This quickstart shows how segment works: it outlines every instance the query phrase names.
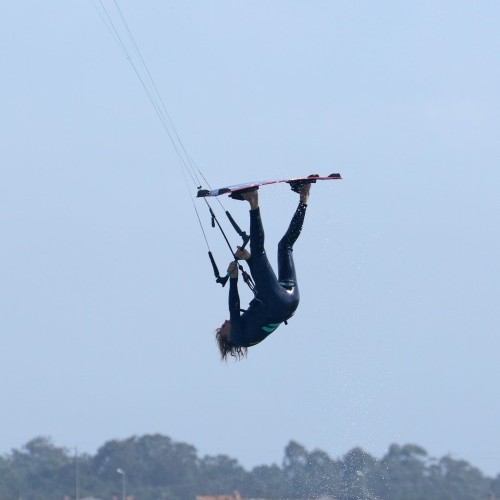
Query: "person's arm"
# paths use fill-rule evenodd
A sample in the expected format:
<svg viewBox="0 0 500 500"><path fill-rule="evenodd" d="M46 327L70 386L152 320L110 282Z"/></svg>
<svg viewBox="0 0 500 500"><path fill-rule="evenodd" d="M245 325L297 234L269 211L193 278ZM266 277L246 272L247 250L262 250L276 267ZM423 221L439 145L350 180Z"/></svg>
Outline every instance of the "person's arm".
<svg viewBox="0 0 500 500"><path fill-rule="evenodd" d="M230 278L229 283L229 301L228 301L230 317L231 324L234 325L238 324L240 319L240 302L238 288L238 277L234 278Z"/></svg>
<svg viewBox="0 0 500 500"><path fill-rule="evenodd" d="M229 266L228 271L230 273L229 286L229 299L228 301L231 327L230 340L235 345L243 345L243 332L241 315L240 310L240 300L238 290L238 265L233 261Z"/></svg>
<svg viewBox="0 0 500 500"><path fill-rule="evenodd" d="M231 324L237 325L239 323L240 315L240 302L238 288L238 265L234 262L230 262L227 273L228 272L230 276L229 283L229 300L228 302L230 317Z"/></svg>

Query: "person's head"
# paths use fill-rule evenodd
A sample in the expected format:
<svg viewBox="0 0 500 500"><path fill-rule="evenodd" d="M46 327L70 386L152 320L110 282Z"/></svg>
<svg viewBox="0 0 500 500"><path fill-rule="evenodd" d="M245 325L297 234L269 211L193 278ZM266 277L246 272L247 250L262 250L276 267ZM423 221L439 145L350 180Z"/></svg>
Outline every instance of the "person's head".
<svg viewBox="0 0 500 500"><path fill-rule="evenodd" d="M239 360L247 355L247 347L239 347L232 344L230 340L231 328L231 324L229 320L227 320L220 326L222 327L217 328L215 334L216 340L221 357L221 360L226 361L228 355L229 355Z"/></svg>

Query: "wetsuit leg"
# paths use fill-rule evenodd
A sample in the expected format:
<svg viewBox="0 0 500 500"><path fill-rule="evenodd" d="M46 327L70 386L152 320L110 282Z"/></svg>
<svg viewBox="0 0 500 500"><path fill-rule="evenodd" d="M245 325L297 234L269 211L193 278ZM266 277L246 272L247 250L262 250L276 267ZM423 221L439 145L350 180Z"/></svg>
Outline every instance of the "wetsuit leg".
<svg viewBox="0 0 500 500"><path fill-rule="evenodd" d="M301 232L305 216L307 205L301 202L295 212L288 229L278 245L278 278L280 285L286 289L290 290L297 286L296 273L293 258L293 246Z"/></svg>
<svg viewBox="0 0 500 500"><path fill-rule="evenodd" d="M251 255L256 257L261 255L265 253L264 244L265 235L260 214L260 208L255 209L250 211L250 249Z"/></svg>
<svg viewBox="0 0 500 500"><path fill-rule="evenodd" d="M294 313L298 305L300 297L295 277L295 270L293 264L292 251L293 245L300 233L304 217L306 205L299 205L288 230L279 245L279 268L288 286L280 285L270 264L264 248L264 232L258 209L250 211L250 239L251 257L247 262L256 285L256 296L245 313L249 317L255 318L268 324L275 328L275 325L290 318Z"/></svg>
<svg viewBox="0 0 500 500"><path fill-rule="evenodd" d="M251 257L247 262L250 268L252 276L255 282L259 296L266 297L274 289L278 286L276 276L268 260L264 245L264 231L260 214L260 208L250 210L250 249Z"/></svg>

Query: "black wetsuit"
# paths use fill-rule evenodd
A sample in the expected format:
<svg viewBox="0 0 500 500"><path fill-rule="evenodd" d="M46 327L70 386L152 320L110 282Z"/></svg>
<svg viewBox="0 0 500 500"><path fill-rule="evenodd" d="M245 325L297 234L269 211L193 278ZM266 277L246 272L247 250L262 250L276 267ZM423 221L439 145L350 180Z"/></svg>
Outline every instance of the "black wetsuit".
<svg viewBox="0 0 500 500"><path fill-rule="evenodd" d="M250 303L248 308L242 315L240 311L240 303L237 285L238 278L230 278L229 305L231 328L230 341L234 346L245 347L252 346L262 341L269 335L283 322L287 320L293 315L299 304L299 295L293 258L293 246L301 232L307 205L300 202L288 229L278 245L278 279L268 260L264 247L264 233L259 208L250 211L250 248L251 256L247 262L250 268L251 274L256 286L256 296Z"/></svg>

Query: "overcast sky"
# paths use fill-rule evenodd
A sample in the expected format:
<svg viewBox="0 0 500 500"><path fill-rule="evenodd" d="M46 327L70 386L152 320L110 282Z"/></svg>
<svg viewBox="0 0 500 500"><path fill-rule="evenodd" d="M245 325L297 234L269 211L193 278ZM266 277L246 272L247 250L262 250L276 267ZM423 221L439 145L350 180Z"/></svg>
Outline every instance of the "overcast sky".
<svg viewBox="0 0 500 500"><path fill-rule="evenodd" d="M175 152L139 81L90 0L4 2L0 19L0 334L1 454L39 435L51 436L56 444L92 453L107 440L158 432L197 447L200 454L229 454L246 467L281 462L285 445L293 438L309 449L321 448L337 459L356 445L380 458L391 443L421 445L433 456L463 458L492 476L500 472L499 198L500 4L494 0L356 1L119 1L185 147L213 187L261 178L340 172L344 180L314 185L304 230L294 250L303 300L295 316L239 363L220 364L212 332L227 316L227 291L214 282L205 246ZM261 189L261 207L271 258L298 200L285 184ZM210 223L204 204L196 202L221 269L231 257ZM247 227L247 206L224 198L225 206ZM251 298L242 288L242 302Z"/></svg>

